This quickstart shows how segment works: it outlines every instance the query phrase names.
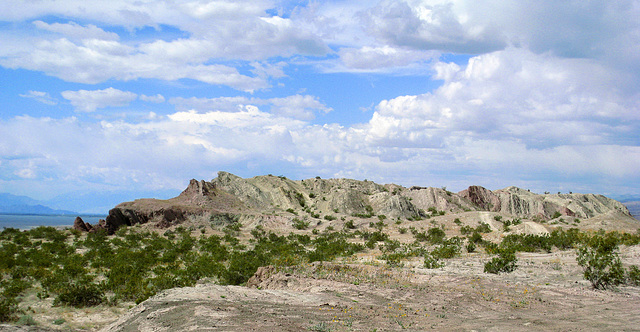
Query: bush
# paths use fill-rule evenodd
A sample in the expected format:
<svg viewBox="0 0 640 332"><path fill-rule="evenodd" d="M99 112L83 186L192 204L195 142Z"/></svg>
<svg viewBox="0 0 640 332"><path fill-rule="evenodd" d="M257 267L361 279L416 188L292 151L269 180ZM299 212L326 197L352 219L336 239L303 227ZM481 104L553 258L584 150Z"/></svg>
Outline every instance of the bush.
<svg viewBox="0 0 640 332"><path fill-rule="evenodd" d="M258 267L268 265L266 258L259 254L253 251L248 251L244 252L233 252L229 260L229 265L227 270L222 274L222 283L229 285L239 285L245 283L256 271Z"/></svg>
<svg viewBox="0 0 640 332"><path fill-rule="evenodd" d="M465 247L468 253L472 253L476 251L476 246L473 241L472 243L470 240Z"/></svg>
<svg viewBox="0 0 640 332"><path fill-rule="evenodd" d="M491 229L489 225L489 224L483 222L479 222L481 223L475 228L475 232L476 231L480 233L491 233Z"/></svg>
<svg viewBox="0 0 640 332"><path fill-rule="evenodd" d="M17 318L16 314L19 312L17 302L14 298L8 298L3 295L0 295L0 322L8 322L16 320Z"/></svg>
<svg viewBox="0 0 640 332"><path fill-rule="evenodd" d="M302 230L307 229L310 223L299 219L298 218L294 218L293 221L293 227L297 229L298 230Z"/></svg>
<svg viewBox="0 0 640 332"><path fill-rule="evenodd" d="M64 291L57 296L54 301L54 305L66 305L78 308L100 305L104 299L104 291L97 285L89 283L91 284L75 284L71 285Z"/></svg>
<svg viewBox="0 0 640 332"><path fill-rule="evenodd" d="M353 221L354 220L350 220L345 223L344 227L348 229L355 229L356 227Z"/></svg>
<svg viewBox="0 0 640 332"><path fill-rule="evenodd" d="M440 228L434 227L429 229L428 228L427 235L428 240L431 244L435 244L442 243L444 240L446 235L444 231Z"/></svg>
<svg viewBox="0 0 640 332"><path fill-rule="evenodd" d="M431 254L434 257L440 259L447 259L452 258L459 256L461 249L461 241L457 238L452 238L444 242L433 250Z"/></svg>
<svg viewBox="0 0 640 332"><path fill-rule="evenodd" d="M631 265L627 273L627 283L634 286L640 286L640 269L635 265Z"/></svg>
<svg viewBox="0 0 640 332"><path fill-rule="evenodd" d="M425 255L424 262L424 267L428 269L433 269L440 268L444 266L444 263L440 262L440 259L434 256L434 255L430 253Z"/></svg>
<svg viewBox="0 0 640 332"><path fill-rule="evenodd" d="M618 285L624 282L625 278L625 272L618 254L618 248L617 239L608 234L606 235L595 235L584 245L578 250L577 257L577 262L584 270L583 274L585 279L589 281L595 289L607 289Z"/></svg>
<svg viewBox="0 0 640 332"><path fill-rule="evenodd" d="M498 256L493 258L488 262L484 266L484 272L487 273L499 274L500 273L509 273L514 271L517 267L516 263L517 259L515 253L515 251L511 249L501 248L499 251Z"/></svg>

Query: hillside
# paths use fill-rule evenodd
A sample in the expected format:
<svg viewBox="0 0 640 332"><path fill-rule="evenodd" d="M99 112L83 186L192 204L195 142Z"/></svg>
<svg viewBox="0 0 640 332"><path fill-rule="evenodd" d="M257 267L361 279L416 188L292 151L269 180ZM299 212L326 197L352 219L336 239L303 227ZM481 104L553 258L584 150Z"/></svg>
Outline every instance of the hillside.
<svg viewBox="0 0 640 332"><path fill-rule="evenodd" d="M412 186L408 188L393 184L379 184L365 180L315 178L296 181L281 177L269 175L245 179L226 172L219 172L218 177L210 181L192 179L187 188L178 196L167 200L143 199L122 203L111 209L107 218L97 226L113 233L119 226L151 223L159 227L168 227L198 216L211 219L218 215L232 215L252 219L264 219L267 214L272 221L285 224L296 218L308 221L380 216L394 220L417 220L437 215L470 212L488 212L497 213L506 217L519 218L538 223L575 224L575 221L587 221L580 224L581 229L627 229L637 227L637 222L622 203L601 195L572 193L566 194L537 194L515 187L492 191L476 185L456 194L441 188Z"/></svg>

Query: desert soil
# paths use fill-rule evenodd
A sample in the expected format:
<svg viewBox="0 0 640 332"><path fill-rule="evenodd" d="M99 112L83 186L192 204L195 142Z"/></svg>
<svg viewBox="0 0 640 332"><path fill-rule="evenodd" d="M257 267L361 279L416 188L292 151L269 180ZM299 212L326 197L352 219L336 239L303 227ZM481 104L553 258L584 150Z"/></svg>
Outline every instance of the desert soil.
<svg viewBox="0 0 640 332"><path fill-rule="evenodd" d="M371 258L362 256L343 263L316 263L279 271L263 267L250 282L251 287L225 286L204 283L193 287L168 290L142 303L101 331L373 331L414 331L437 330L476 331L626 331L640 330L640 287L623 287L606 291L595 290L583 279L573 251L559 251L551 253L518 254L518 268L514 273L495 275L483 273L483 263L489 259L485 254L466 254L459 258L446 261L446 267L439 269L423 269L418 261L406 263L401 269L365 262ZM637 247L623 248L624 263L639 264L640 252Z"/></svg>

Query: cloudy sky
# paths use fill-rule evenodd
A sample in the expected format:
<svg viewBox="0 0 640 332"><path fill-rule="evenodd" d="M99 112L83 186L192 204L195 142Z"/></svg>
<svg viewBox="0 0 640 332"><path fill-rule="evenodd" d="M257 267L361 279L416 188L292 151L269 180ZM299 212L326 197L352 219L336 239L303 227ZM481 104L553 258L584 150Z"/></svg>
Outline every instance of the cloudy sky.
<svg viewBox="0 0 640 332"><path fill-rule="evenodd" d="M537 192L591 192L612 195L640 195L640 0L565 1L427 0L387 1L313 1L33 0L2 0L0 10L0 191L41 199L92 192L169 195L185 188L190 178L211 180L220 169L245 177L267 174L284 175L292 179L344 177L387 183L443 187L456 191L478 184L496 190L513 184Z"/></svg>

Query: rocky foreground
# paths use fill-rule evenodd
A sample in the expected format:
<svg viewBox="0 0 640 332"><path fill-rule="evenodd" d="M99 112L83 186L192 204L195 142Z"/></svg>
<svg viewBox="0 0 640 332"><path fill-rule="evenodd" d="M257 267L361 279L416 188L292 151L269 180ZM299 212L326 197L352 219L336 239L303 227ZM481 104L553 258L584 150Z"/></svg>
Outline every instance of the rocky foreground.
<svg viewBox="0 0 640 332"><path fill-rule="evenodd" d="M408 188L393 184L382 185L366 180L362 181L347 179L322 179L318 178L296 181L280 176L268 175L245 179L226 172L219 172L218 177L210 181L192 179L187 188L178 196L169 200L143 199L123 203L110 210L108 217L93 227L77 219L74 228L85 231L93 229L105 229L112 235L119 227L150 223L163 229L186 221L193 216L240 216L251 219L289 219L300 218L321 220L325 216L337 217L368 216L384 216L390 219L419 219L432 215L434 211L445 213L460 213L474 211L493 212L537 222L544 222L560 218L564 221L594 219L593 223L582 224L582 228L626 229L635 225L636 221L622 203L601 195L572 193L536 194L524 189L512 187L494 191L478 186L472 186L465 190L455 193L439 188L415 186ZM606 221L615 219L615 226Z"/></svg>

